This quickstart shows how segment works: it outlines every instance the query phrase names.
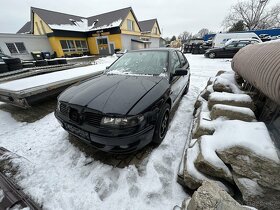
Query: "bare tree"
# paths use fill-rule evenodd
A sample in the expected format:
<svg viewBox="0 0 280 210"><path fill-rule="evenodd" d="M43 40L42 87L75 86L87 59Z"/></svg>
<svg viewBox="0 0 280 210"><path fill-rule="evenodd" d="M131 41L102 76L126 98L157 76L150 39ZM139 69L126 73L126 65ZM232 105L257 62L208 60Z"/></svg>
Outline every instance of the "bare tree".
<svg viewBox="0 0 280 210"><path fill-rule="evenodd" d="M203 38L206 34L209 34L209 29L205 28L203 28L200 30L199 31L195 36L199 38Z"/></svg>
<svg viewBox="0 0 280 210"><path fill-rule="evenodd" d="M182 42L183 43L190 39L191 37L192 39L192 33L185 31L179 35L178 38L178 40L179 38Z"/></svg>
<svg viewBox="0 0 280 210"><path fill-rule="evenodd" d="M271 9L270 13L271 15L270 14L270 19L271 27L280 27L280 4L279 4L275 6Z"/></svg>
<svg viewBox="0 0 280 210"><path fill-rule="evenodd" d="M223 25L227 27L227 28L232 26L235 23L239 21L243 21L244 25L248 30L265 28L268 25L270 25L271 14L267 7L269 0L248 0L246 1L242 1L232 6L231 11L228 16L224 19Z"/></svg>

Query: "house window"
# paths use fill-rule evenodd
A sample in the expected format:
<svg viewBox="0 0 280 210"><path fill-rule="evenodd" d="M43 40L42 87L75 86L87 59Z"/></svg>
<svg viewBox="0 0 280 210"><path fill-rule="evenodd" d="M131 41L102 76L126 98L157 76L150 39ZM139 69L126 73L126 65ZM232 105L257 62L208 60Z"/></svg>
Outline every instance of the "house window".
<svg viewBox="0 0 280 210"><path fill-rule="evenodd" d="M75 48L74 41L72 40L67 40L68 48L69 50L73 52L77 50Z"/></svg>
<svg viewBox="0 0 280 210"><path fill-rule="evenodd" d="M127 27L129 31L134 31L134 22L131 20L127 20Z"/></svg>
<svg viewBox="0 0 280 210"><path fill-rule="evenodd" d="M88 48L85 40L76 40L75 43L77 51L88 51Z"/></svg>
<svg viewBox="0 0 280 210"><path fill-rule="evenodd" d="M108 43L107 38L98 38L97 40L97 44L100 45L104 44L105 45L109 44Z"/></svg>
<svg viewBox="0 0 280 210"><path fill-rule="evenodd" d="M25 47L23 42L16 42L15 44L18 50L18 52L22 54L27 53L27 51Z"/></svg>
<svg viewBox="0 0 280 210"><path fill-rule="evenodd" d="M153 34L157 34L158 32L157 27L154 27L153 30Z"/></svg>
<svg viewBox="0 0 280 210"><path fill-rule="evenodd" d="M63 50L63 52L71 52L84 51L88 51L88 47L86 41L84 40L60 40L61 46Z"/></svg>
<svg viewBox="0 0 280 210"><path fill-rule="evenodd" d="M85 40L81 40L82 50L84 51L88 51L88 49L87 42Z"/></svg>
<svg viewBox="0 0 280 210"><path fill-rule="evenodd" d="M6 43L6 45L9 50L11 54L23 54L28 53L23 42L18 42L14 43Z"/></svg>

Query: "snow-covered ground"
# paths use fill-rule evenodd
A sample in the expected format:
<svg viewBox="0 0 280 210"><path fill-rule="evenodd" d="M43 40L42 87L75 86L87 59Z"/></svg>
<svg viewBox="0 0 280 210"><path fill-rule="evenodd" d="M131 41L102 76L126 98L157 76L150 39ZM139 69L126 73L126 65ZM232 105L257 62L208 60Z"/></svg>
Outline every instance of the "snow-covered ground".
<svg viewBox="0 0 280 210"><path fill-rule="evenodd" d="M123 210L153 210L172 209L175 205L179 205L188 196L176 181L179 164L192 119L193 105L198 94L204 88L209 77L213 76L220 70L231 70L230 60L218 59L213 60L205 58L201 55L187 55L191 68L191 86L188 94L184 96L170 125L169 130L162 144L151 153L139 166L131 165L124 168L115 168L96 160L92 157L88 157L78 148L71 144L67 132L62 129L52 113L40 120L33 123L26 123L18 122L12 118L11 114L0 109L0 145L17 154L24 157L15 161L19 168L20 173L16 178L17 182L34 200L43 205L43 209L92 210L114 209Z"/></svg>

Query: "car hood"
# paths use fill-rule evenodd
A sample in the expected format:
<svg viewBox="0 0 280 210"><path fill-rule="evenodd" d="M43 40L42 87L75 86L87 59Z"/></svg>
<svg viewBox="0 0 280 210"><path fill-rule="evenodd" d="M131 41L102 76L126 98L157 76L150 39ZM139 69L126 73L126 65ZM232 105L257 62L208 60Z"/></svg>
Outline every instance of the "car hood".
<svg viewBox="0 0 280 210"><path fill-rule="evenodd" d="M58 100L60 101L85 107L99 111L105 114L125 115L152 89L163 79L163 77L153 76L136 76L114 75L102 75L102 76L92 79L86 81L75 85L71 87L66 90L60 95Z"/></svg>

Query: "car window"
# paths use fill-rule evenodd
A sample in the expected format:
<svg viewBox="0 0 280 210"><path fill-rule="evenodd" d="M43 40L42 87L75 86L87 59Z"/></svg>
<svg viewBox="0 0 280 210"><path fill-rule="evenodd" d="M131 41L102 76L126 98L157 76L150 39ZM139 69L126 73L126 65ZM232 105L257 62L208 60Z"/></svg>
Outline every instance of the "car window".
<svg viewBox="0 0 280 210"><path fill-rule="evenodd" d="M177 54L174 50L171 54L171 64L170 71L171 73L175 73L175 70L181 66L179 65L181 65Z"/></svg>
<svg viewBox="0 0 280 210"><path fill-rule="evenodd" d="M236 44L230 44L225 47L227 48L235 48L236 46Z"/></svg>
<svg viewBox="0 0 280 210"><path fill-rule="evenodd" d="M124 54L123 56L119 58L116 62L111 65L107 72L109 74L137 74L154 75L158 75L167 71L168 59L168 52L166 51L154 51L150 50L152 51L137 51Z"/></svg>
<svg viewBox="0 0 280 210"><path fill-rule="evenodd" d="M182 68L187 62L187 61L183 54L181 53L183 52L177 51L180 61L181 65Z"/></svg>
<svg viewBox="0 0 280 210"><path fill-rule="evenodd" d="M249 44L247 43L240 43L236 46L239 48L241 48Z"/></svg>

